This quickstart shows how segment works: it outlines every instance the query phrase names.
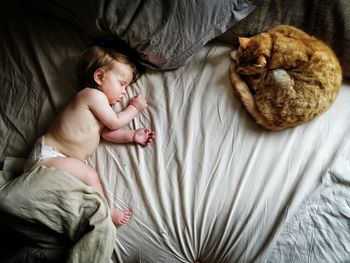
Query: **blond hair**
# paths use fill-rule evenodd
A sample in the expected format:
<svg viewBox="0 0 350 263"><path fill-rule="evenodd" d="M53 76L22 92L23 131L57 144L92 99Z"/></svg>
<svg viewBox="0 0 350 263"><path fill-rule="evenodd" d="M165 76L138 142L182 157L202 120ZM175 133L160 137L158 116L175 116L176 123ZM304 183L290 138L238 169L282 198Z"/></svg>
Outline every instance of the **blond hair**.
<svg viewBox="0 0 350 263"><path fill-rule="evenodd" d="M140 76L142 72L140 65L135 64L138 63L130 57L110 47L105 46L101 45L95 45L90 47L84 51L80 60L78 64L78 78L80 87L85 87L98 88L98 86L94 79L94 74L97 69L102 68L108 71L112 66L112 62L117 61L121 63L128 64L132 69L133 73L133 77L131 83L135 82Z"/></svg>

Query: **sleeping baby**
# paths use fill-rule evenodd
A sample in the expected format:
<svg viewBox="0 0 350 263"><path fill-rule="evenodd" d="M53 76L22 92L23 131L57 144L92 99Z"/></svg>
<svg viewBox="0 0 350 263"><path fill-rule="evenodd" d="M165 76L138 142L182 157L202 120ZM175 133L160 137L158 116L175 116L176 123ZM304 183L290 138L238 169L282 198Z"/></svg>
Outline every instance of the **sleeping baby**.
<svg viewBox="0 0 350 263"><path fill-rule="evenodd" d="M82 84L86 87L79 92L59 115L43 136L37 140L25 166L25 171L40 166L53 167L67 172L82 182L95 188L101 195L105 197L103 189L97 172L87 164L86 160L96 150L101 138L114 143L136 143L142 145L148 145L155 139L155 133L149 128L142 128L135 130L124 128L127 124L147 107L147 102L140 94L130 99L126 108L116 114L111 105L122 101L126 93L126 88L140 76L140 72L136 66L129 57L109 47L103 46L92 46L85 51L80 62ZM119 226L125 224L131 216L131 211L122 211L111 209L111 217L114 225Z"/></svg>

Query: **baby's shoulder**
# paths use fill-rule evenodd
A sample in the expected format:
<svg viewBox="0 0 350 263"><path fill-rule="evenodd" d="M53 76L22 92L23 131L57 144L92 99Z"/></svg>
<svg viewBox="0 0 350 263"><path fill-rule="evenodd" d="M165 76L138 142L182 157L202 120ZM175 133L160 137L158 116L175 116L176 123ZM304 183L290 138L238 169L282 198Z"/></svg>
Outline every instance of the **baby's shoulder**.
<svg viewBox="0 0 350 263"><path fill-rule="evenodd" d="M88 102L94 101L105 100L106 98L104 94L104 93L97 89L89 88L84 88L83 90L79 91L76 97L79 100L85 100Z"/></svg>
<svg viewBox="0 0 350 263"><path fill-rule="evenodd" d="M78 92L77 96L99 96L102 92L100 90L92 88L87 87L83 89Z"/></svg>

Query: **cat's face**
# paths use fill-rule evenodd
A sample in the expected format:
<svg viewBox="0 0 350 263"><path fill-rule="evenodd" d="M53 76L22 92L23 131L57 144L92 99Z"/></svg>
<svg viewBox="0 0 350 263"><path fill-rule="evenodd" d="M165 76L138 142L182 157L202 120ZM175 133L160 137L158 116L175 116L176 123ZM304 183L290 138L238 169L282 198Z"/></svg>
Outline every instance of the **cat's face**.
<svg viewBox="0 0 350 263"><path fill-rule="evenodd" d="M271 46L271 38L267 35L262 34L249 38L243 37L239 37L239 41L240 45L237 56L238 62L237 72L241 75L248 76L256 76L260 75L266 71L266 68L270 54Z"/></svg>

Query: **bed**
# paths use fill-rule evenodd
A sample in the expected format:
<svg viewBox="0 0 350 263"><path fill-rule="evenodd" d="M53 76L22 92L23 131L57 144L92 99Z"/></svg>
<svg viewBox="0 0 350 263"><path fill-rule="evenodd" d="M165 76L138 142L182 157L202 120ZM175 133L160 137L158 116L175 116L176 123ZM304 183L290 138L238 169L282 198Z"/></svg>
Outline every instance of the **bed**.
<svg viewBox="0 0 350 263"><path fill-rule="evenodd" d="M349 18L350 4L345 1L296 1L287 4L282 1L207 1L203 4L185 1L80 1L25 1L14 0L1 10L0 77L1 82L0 141L1 149L0 204L1 262L216 262L347 262L350 257L350 81L350 22ZM130 129L149 125L157 134L152 146L116 145L103 141L89 162L99 173L111 206L122 209L132 209L133 216L128 225L115 229L108 220L107 203L92 189L73 179L65 173L52 169L39 169L30 174L21 174L21 168L35 141L76 92L75 64L82 50L97 40L110 40L116 36L140 53L140 59L147 68L146 73L127 91L129 97L139 93L147 98L150 107L130 124ZM251 35L279 23L286 23L301 27L321 38L334 48L343 66L344 81L336 101L328 111L309 123L280 132L264 131L251 119L235 95L229 77L230 55L238 35ZM126 104L114 106L117 111Z"/></svg>

